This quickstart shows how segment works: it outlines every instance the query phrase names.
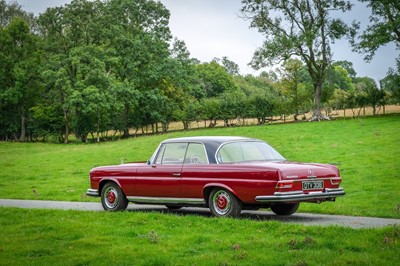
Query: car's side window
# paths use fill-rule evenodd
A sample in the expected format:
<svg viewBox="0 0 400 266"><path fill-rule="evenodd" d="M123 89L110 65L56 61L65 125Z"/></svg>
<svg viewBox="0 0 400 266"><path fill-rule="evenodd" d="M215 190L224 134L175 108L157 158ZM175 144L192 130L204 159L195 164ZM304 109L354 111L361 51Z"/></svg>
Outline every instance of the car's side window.
<svg viewBox="0 0 400 266"><path fill-rule="evenodd" d="M161 146L157 156L157 157L155 161L156 164L182 164L184 160L185 155L188 144L186 143L168 143Z"/></svg>
<svg viewBox="0 0 400 266"><path fill-rule="evenodd" d="M219 164L220 163L230 163L235 161L239 161L242 155L240 148L240 144L235 143L231 143L223 146L222 146L217 155Z"/></svg>
<svg viewBox="0 0 400 266"><path fill-rule="evenodd" d="M221 163L228 163L244 161L259 160L260 158L264 158L262 152L257 147L257 143L249 142L243 142L239 143L230 143L225 145L220 148L218 155L218 161Z"/></svg>
<svg viewBox="0 0 400 266"><path fill-rule="evenodd" d="M204 144L196 143L190 143L187 150L184 162L186 164L208 164L208 159L206 154L205 147L202 145Z"/></svg>

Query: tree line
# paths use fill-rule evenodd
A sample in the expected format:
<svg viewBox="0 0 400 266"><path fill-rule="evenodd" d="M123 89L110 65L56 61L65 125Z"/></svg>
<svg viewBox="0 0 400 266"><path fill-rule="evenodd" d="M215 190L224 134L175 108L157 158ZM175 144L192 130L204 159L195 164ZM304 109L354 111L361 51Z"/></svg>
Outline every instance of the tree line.
<svg viewBox="0 0 400 266"><path fill-rule="evenodd" d="M4 0L0 0L0 140L26 141L51 140L67 143L72 133L78 141L86 142L89 136L97 142L103 137L126 136L140 132L167 132L172 121L181 121L185 129L189 129L193 122L203 122L207 126L215 126L217 120L223 120L225 126L230 126L232 120L242 121L246 118L256 118L261 125L274 116L294 115L296 122L299 115L313 110L313 117L317 120L324 117L320 110L343 109L361 110L365 106L375 107L391 103L400 103L399 91L400 63L377 85L373 79L366 77L358 77L350 61L333 62L328 44L344 36L355 36L356 25L350 26L329 17L327 12L333 8L344 12L350 8L344 1L314 1L311 7L308 1L295 1L281 5L284 1L243 1L243 15L252 21L251 25L272 37L267 39L263 47L256 51L252 63L255 68L263 67L277 60L281 62L276 71L264 72L257 76L240 74L239 66L227 57L216 58L210 62L200 62L191 56L183 41L172 37L169 27L169 11L159 2L148 0L116 0L102 1L74 0L64 6L50 8L38 16L28 13L16 2L7 4ZM279 22L264 11L273 9L283 11L281 21L285 19L292 23L292 30L285 28L291 23L273 24ZM352 43L355 50L364 51L369 43L361 41ZM370 58L379 45L375 43L368 51ZM369 34L376 28L370 27L362 36ZM381 20L372 25L378 25Z"/></svg>

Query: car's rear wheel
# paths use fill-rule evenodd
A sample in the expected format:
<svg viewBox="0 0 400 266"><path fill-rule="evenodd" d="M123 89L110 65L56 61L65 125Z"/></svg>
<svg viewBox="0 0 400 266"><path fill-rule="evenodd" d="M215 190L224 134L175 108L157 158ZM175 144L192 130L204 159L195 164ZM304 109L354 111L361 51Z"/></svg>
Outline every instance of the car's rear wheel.
<svg viewBox="0 0 400 266"><path fill-rule="evenodd" d="M214 188L211 192L209 196L209 207L213 215L217 217L238 217L242 209L242 202L238 199L230 192L224 189L220 188Z"/></svg>
<svg viewBox="0 0 400 266"><path fill-rule="evenodd" d="M287 204L282 203L284 204L279 204L271 206L271 209L275 214L280 215L290 215L294 213L298 210L299 206L299 203Z"/></svg>
<svg viewBox="0 0 400 266"><path fill-rule="evenodd" d="M107 211L118 211L125 210L127 207L128 203L127 199L125 195L117 184L113 182L107 182L102 189L101 194L101 201L103 208Z"/></svg>

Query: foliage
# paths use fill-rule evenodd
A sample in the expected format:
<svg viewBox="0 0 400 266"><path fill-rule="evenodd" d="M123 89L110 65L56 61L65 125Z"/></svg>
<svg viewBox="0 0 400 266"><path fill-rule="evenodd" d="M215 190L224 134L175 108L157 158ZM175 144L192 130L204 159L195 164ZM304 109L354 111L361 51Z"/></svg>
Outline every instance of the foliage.
<svg viewBox="0 0 400 266"><path fill-rule="evenodd" d="M216 61L222 65L228 74L235 76L235 75L239 75L240 69L239 71L239 66L234 62L229 59L228 57L224 56L221 60L219 59L215 59Z"/></svg>
<svg viewBox="0 0 400 266"><path fill-rule="evenodd" d="M389 43L394 42L400 49L400 30L398 25L400 25L400 5L399 1L375 0L359 0L368 4L366 5L371 8L372 14L370 17L370 21L372 24L368 26L364 32L359 37L360 41L355 43L354 46L355 50L359 51L366 54L365 59L370 62L378 48Z"/></svg>
<svg viewBox="0 0 400 266"><path fill-rule="evenodd" d="M391 94L391 98L394 103L399 104L400 104L400 58L399 60L398 58L396 63L397 67L396 69L390 68L388 72L386 77L381 81L382 88L389 92Z"/></svg>
<svg viewBox="0 0 400 266"><path fill-rule="evenodd" d="M136 1L116 0L105 3L77 0L66 6L48 9L39 19L49 56L44 72L45 76L53 79L52 91L57 95L53 104L62 103L65 132L63 142L67 142L71 127L79 138L85 141L87 134L96 132L98 142L100 133L110 129L109 123L115 115L120 115L119 123L110 127L125 131L124 135L129 135L129 128L138 126L131 117L140 115L137 110L138 94L158 95L158 91L152 94L151 90L160 89L163 71L158 67L158 63L165 61L168 57L168 43L170 36L168 25L169 13L161 4L151 1ZM169 120L161 115L152 114L145 118L151 122L164 122ZM114 23L109 23L111 16Z"/></svg>
<svg viewBox="0 0 400 266"><path fill-rule="evenodd" d="M361 107L367 106L368 105L373 107L373 113L375 116L376 112L376 106L380 105L384 105L386 100L386 96L384 91L379 89L378 88L374 80L370 78L366 77L362 77L364 78L358 78L357 77L355 86L357 91L358 96L357 99L357 105Z"/></svg>
<svg viewBox="0 0 400 266"><path fill-rule="evenodd" d="M313 83L314 95L313 120L325 119L321 113L321 103L322 85L325 79L326 73L331 61L331 52L330 45L337 39L339 39L346 35L350 35L354 34L354 29L346 24L341 19L332 19L329 13L336 12L345 12L351 10L351 4L347 1L340 1L336 0L326 1L265 1L243 0L243 6L242 11L245 17L251 21L251 27L257 28L261 33L265 35L266 39L262 47L255 52L252 62L252 66L258 68L295 57L300 58L305 64Z"/></svg>
<svg viewBox="0 0 400 266"><path fill-rule="evenodd" d="M41 58L40 45L40 41L35 35L30 32L28 23L23 17L17 16L12 18L4 28L0 28L0 48L1 46L0 57L1 61L0 66L0 128L4 128L2 134L6 135L13 134L15 139L19 139L21 141L25 141L27 128L25 123L30 117L29 109L35 106L40 99L42 87L37 66L40 65ZM19 129L19 137L17 137L15 129Z"/></svg>
<svg viewBox="0 0 400 266"><path fill-rule="evenodd" d="M205 92L205 97L214 97L219 95L227 91L231 91L236 89L236 85L233 81L232 76L229 75L224 68L215 61L211 61L213 62L200 64L195 67L197 71L202 80L202 87Z"/></svg>
<svg viewBox="0 0 400 266"><path fill-rule="evenodd" d="M310 110L309 102L311 98L310 91L309 87L310 87L309 81L304 77L308 74L304 67L303 63L299 60L295 59L288 59L283 63L281 73L281 80L277 85L280 91L288 100L287 104L285 106L286 114L294 114L294 119L296 123L298 121L297 116L301 113L308 112L309 108Z"/></svg>
<svg viewBox="0 0 400 266"><path fill-rule="evenodd" d="M102 1L74 0L63 6L49 8L37 17L24 11L18 3L0 0L0 140L27 141L56 141L66 143L71 139L83 142L90 140L99 142L105 139L127 137L134 135L169 131L171 122L182 121L184 129L189 129L192 123L204 120L204 125L215 126L218 119L224 120L224 126L243 125L247 118L255 118L261 123L289 115L310 112L313 103L319 102L329 116L330 109L345 105L353 109L398 102L397 70L391 70L378 91L363 85L356 75L351 62L345 61L333 62L329 47L333 41L351 32L352 28L341 21L330 17L331 12L350 10L350 5L345 1L315 1L309 5L304 1L296 1L283 5L287 1L243 1L243 11L252 19L252 25L268 35L265 46L260 48L253 60L253 65L262 66L270 61L283 60L281 65L258 76L251 75L241 76L238 65L227 57L216 58L210 62L201 62L191 56L184 42L171 36L169 25L169 12L160 2L152 0L118 0ZM293 68L292 63L301 60L301 66ZM337 95L343 96L338 104ZM264 7L275 7L268 11ZM344 89L347 93L338 92Z"/></svg>
<svg viewBox="0 0 400 266"><path fill-rule="evenodd" d="M356 71L354 69L353 63L345 60L343 61L336 61L332 63L332 66L339 66L346 70L350 78L355 78L357 75Z"/></svg>
<svg viewBox="0 0 400 266"><path fill-rule="evenodd" d="M348 100L350 97L349 92L346 91L341 89L335 88L333 94L328 103L329 106L334 109L337 110L343 109L344 110L347 108L352 107L348 105Z"/></svg>

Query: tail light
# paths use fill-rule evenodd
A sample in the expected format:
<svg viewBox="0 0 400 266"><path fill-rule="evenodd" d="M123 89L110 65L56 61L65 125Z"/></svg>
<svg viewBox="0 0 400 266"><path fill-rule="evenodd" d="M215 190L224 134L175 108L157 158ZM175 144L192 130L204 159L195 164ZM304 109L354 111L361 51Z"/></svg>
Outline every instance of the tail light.
<svg viewBox="0 0 400 266"><path fill-rule="evenodd" d="M339 185L341 183L342 179L339 177L334 177L336 178L331 178L331 184L334 185Z"/></svg>
<svg viewBox="0 0 400 266"><path fill-rule="evenodd" d="M287 180L283 181L279 181L276 186L277 189L287 189L292 188L293 184L293 181Z"/></svg>

